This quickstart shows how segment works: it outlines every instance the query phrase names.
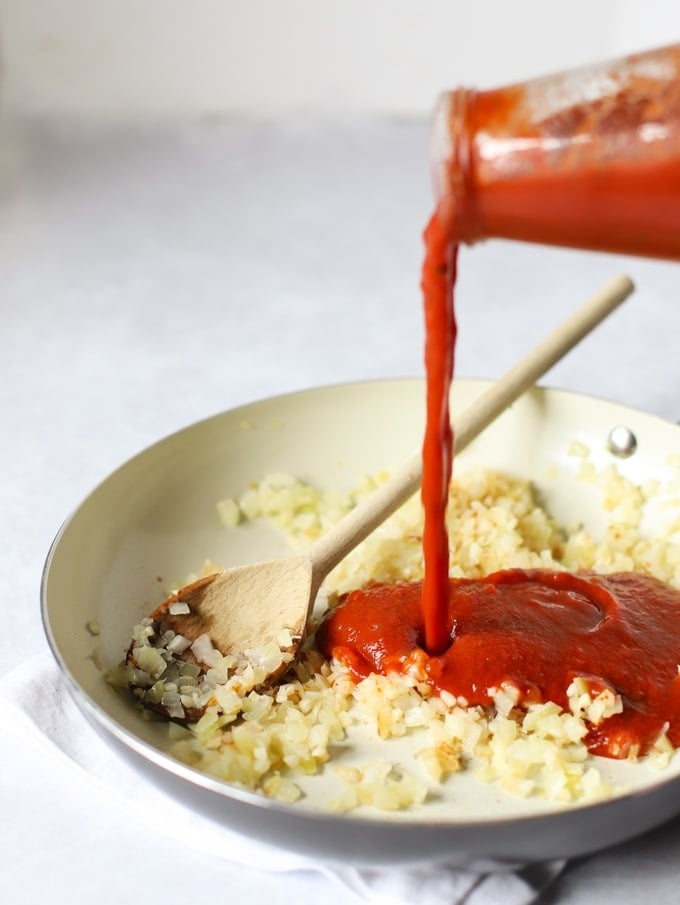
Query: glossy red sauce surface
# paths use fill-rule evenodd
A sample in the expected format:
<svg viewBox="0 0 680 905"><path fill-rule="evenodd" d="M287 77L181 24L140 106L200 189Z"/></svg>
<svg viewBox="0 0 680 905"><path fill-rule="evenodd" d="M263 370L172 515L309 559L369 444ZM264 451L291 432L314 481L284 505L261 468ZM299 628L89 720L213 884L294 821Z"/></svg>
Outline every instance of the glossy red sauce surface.
<svg viewBox="0 0 680 905"><path fill-rule="evenodd" d="M623 711L592 727L585 741L592 753L624 758L636 745L643 754L668 723L668 735L674 746L680 745L680 592L654 578L636 573L599 574L516 569L498 572L483 579L449 579L446 601L451 643L441 655L427 655L423 646L422 585L418 582L389 585L375 585L351 592L326 618L316 634L321 652L342 662L360 679L371 673L403 672L416 662L433 688L464 697L470 705L491 703L493 690L508 682L518 687L523 702L552 701L567 709L567 690L574 677L586 677L593 696L607 688L622 697Z"/></svg>

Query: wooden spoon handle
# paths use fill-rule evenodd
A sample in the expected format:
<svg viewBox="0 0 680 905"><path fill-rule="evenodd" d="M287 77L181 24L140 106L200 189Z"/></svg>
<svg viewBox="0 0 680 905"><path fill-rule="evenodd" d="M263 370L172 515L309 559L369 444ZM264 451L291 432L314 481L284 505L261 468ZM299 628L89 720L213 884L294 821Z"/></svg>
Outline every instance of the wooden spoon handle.
<svg viewBox="0 0 680 905"><path fill-rule="evenodd" d="M473 440L512 403L518 398L634 291L634 284L626 275L614 277L493 385L460 416L455 420L454 431L455 452L459 452ZM316 584L320 584L328 572L418 489L422 475L422 458L419 450L406 463L372 494L359 504L312 546L309 551Z"/></svg>

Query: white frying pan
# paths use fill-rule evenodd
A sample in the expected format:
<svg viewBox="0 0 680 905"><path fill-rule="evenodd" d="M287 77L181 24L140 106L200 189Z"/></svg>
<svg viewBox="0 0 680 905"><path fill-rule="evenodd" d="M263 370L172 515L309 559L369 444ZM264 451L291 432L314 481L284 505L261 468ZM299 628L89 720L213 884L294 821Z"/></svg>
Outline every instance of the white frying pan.
<svg viewBox="0 0 680 905"><path fill-rule="evenodd" d="M285 554L285 543L270 527L253 524L225 530L215 517L215 503L271 472L289 472L323 487L351 487L362 473L400 466L421 440L424 388L419 378L351 384L312 390L258 402L195 424L147 449L108 477L67 520L55 540L45 566L42 594L43 619L49 642L76 701L89 721L119 753L156 784L198 811L255 838L329 860L382 864L443 860L464 865L497 865L584 854L643 832L680 811L680 758L662 772L642 764L602 761L605 773L631 790L604 803L576 806L517 798L467 776L446 784L442 799L399 814L355 813L340 816L323 813L325 775L310 779L303 802L284 805L208 777L171 758L165 724L142 720L125 694L113 695L90 655L97 645L105 669L121 660L131 627L162 598L161 585L179 584L208 557L226 567ZM589 445L596 466L615 461L621 472L637 480L673 477L669 456L680 453L680 427L645 414L599 400L555 390L535 389L526 394L456 460L456 470L477 463L535 480L554 516L564 522L581 521L597 534L603 522L596 491L573 477L577 464L567 451L573 439ZM611 430L623 425L637 438L637 449L629 458L618 458L606 448ZM454 412L463 410L489 385L484 381L457 380L452 394ZM645 529L652 533L678 512L660 506L650 512ZM85 626L96 616L102 632L95 640ZM397 739L389 757L410 756ZM366 741L366 758L380 754Z"/></svg>

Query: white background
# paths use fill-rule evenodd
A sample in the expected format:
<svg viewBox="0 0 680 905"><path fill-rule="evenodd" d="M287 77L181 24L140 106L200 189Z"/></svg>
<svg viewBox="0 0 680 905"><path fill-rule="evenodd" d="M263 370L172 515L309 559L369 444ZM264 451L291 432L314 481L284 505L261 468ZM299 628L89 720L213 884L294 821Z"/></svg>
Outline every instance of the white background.
<svg viewBox="0 0 680 905"><path fill-rule="evenodd" d="M376 112L397 115L426 115L438 90L461 83L489 86L677 40L680 35L680 6L673 0L573 0L563 3L541 0L218 0L1 0L0 21L6 104L11 109L34 113L68 113L93 117L242 113L254 114Z"/></svg>

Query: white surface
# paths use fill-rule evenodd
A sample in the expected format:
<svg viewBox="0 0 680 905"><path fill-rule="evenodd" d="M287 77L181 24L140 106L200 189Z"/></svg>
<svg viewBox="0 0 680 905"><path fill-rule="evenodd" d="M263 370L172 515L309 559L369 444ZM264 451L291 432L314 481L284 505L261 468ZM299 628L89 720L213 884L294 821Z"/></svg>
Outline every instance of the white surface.
<svg viewBox="0 0 680 905"><path fill-rule="evenodd" d="M438 91L462 82L484 87L680 40L680 6L673 0L574 0L560 7L542 0L474 0L247 0L44 0L0 0L0 52L4 65L4 104L25 113L68 113L91 117L217 114L228 112L277 114L303 111L428 114Z"/></svg>
<svg viewBox="0 0 680 905"><path fill-rule="evenodd" d="M219 122L132 131L27 126L4 144L0 182L0 310L4 343L0 364L2 569L5 585L0 651L6 669L45 647L37 609L41 563L61 520L99 480L124 459L171 430L227 407L281 391L348 379L421 373L420 232L430 210L426 127L368 120L324 129L307 123L272 126ZM459 374L495 377L613 273L624 269L637 281L638 291L613 318L551 373L548 383L601 395L677 420L680 377L676 358L680 270L673 264L491 243L461 252ZM46 896L114 905L131 892L150 905L167 901L167 893L146 865L166 863L174 901L208 899L228 889L231 901L287 902L329 897L341 905L358 899L317 874L270 875L227 864L150 835L103 795L94 794L72 770L7 736L3 743L0 865L8 901L31 904ZM675 867L680 850L680 822L657 833L652 844L637 844L573 867L545 901L564 903L675 901Z"/></svg>
<svg viewBox="0 0 680 905"><path fill-rule="evenodd" d="M188 808L147 781L124 760L119 757L87 723L68 692L56 664L49 654L33 657L0 681L0 703L27 745L43 747L50 760L60 758L72 768L82 768L79 779L89 792L104 792L106 799L124 809L131 824L143 824L148 836L160 836L168 847L191 848L209 856L213 862L232 861L244 867L276 874L278 879L287 874L322 873L332 882L331 890L349 889L378 905L389 890L395 902L411 902L417 889L419 905L439 905L442 901L456 905L527 905L564 867L563 859L532 865L523 870L510 873L481 875L475 871L442 864L405 867L396 863L391 870L360 869L346 863L338 866L324 866L311 856L291 853L240 833L236 827L216 821Z"/></svg>

